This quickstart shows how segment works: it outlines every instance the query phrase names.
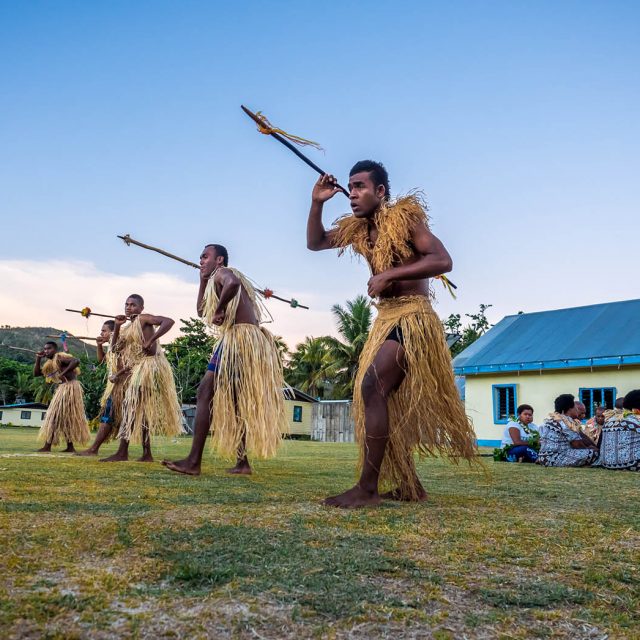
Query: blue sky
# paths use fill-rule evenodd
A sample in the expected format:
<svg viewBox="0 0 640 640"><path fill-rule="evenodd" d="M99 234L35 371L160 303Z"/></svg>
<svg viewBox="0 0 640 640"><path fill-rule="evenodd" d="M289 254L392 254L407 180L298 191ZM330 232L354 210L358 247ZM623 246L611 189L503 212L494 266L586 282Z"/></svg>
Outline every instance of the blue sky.
<svg viewBox="0 0 640 640"><path fill-rule="evenodd" d="M275 142L257 133L238 105L263 110L277 126L321 142L326 152L308 151L315 161L345 181L354 161L369 157L386 163L395 194L422 187L432 207L433 228L454 256L453 280L460 286L457 302L440 295L439 314L474 312L480 302L493 303L492 321L510 313L640 297L635 240L638 230L640 124L637 115L640 93L640 4L632 2L234 2L0 2L0 212L4 239L0 267L0 323L25 324L60 322L59 306L111 304L129 294L127 287L171 277L149 298L148 310L184 317L191 313L194 271L122 244L114 236L125 232L195 260L205 242L227 244L233 263L262 284L314 306L308 313L278 311L273 329L293 343L305 335L331 331L330 306L366 291L367 268L332 253L308 253L304 236L313 172ZM45 284L49 294L37 308L6 310L11 298L40 296ZM346 198L336 197L326 208L327 223L348 210ZM24 274L37 272L36 263L47 277L40 282ZM95 275L99 294L88 281Z"/></svg>

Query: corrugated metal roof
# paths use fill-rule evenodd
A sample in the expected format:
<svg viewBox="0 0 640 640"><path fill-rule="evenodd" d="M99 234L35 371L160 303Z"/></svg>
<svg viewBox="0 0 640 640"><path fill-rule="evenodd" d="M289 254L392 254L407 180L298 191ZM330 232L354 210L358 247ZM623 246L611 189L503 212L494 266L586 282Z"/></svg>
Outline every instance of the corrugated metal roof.
<svg viewBox="0 0 640 640"><path fill-rule="evenodd" d="M0 405L0 410L3 409L17 408L26 409L47 409L48 405L42 403L32 402L28 402L24 403L12 404L4 405Z"/></svg>
<svg viewBox="0 0 640 640"><path fill-rule="evenodd" d="M453 363L456 374L470 375L475 373L589 366L613 366L617 364L640 364L640 299L610 303L508 316L455 358Z"/></svg>

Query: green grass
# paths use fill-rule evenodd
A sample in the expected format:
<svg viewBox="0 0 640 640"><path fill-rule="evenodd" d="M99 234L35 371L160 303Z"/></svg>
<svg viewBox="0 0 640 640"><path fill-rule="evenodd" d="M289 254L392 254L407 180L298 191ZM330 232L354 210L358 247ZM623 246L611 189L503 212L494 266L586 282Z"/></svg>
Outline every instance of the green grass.
<svg viewBox="0 0 640 640"><path fill-rule="evenodd" d="M255 476L241 477L225 475L226 462L207 456L202 477L190 478L169 473L159 463L107 465L66 455L33 456L36 430L5 428L0 430L0 638L343 638L350 637L437 638L636 638L640 636L640 583L638 567L640 507L638 474L590 469L547 469L486 461L487 475L435 459L420 462L419 470L431 497L422 505L386 503L378 509L343 512L322 507L319 500L352 484L356 450L352 445L285 441L278 459L257 464ZM155 458L184 456L191 440L155 442Z"/></svg>

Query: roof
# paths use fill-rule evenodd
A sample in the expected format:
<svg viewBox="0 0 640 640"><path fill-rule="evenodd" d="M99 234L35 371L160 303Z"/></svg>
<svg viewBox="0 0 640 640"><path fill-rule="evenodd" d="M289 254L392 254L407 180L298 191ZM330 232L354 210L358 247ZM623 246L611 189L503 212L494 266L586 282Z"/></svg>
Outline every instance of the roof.
<svg viewBox="0 0 640 640"><path fill-rule="evenodd" d="M293 398L289 397L286 399L294 399L298 401L317 403L318 401L317 399L294 387L290 387L294 397ZM285 391L286 396L291 394L286 394L286 388Z"/></svg>
<svg viewBox="0 0 640 640"><path fill-rule="evenodd" d="M28 409L42 409L46 410L49 406L46 404L35 402L26 402L28 403L23 403L4 405L0 405L0 410L13 408Z"/></svg>
<svg viewBox="0 0 640 640"><path fill-rule="evenodd" d="M453 362L454 370L457 375L470 375L483 373L588 367L619 366L625 364L640 364L640 300L631 300L564 309L507 316L484 335L457 356Z"/></svg>

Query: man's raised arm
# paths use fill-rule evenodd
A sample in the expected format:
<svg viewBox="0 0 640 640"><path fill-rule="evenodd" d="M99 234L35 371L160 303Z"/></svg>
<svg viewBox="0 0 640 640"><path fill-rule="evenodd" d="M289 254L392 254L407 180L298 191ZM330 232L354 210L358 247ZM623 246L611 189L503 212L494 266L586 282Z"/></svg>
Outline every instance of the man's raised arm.
<svg viewBox="0 0 640 640"><path fill-rule="evenodd" d="M152 350L152 346L160 337L164 335L172 328L175 323L173 319L166 317L147 314L142 314L140 317L141 326L149 325L153 327L158 327L153 333L145 342L143 345L143 350L149 354Z"/></svg>
<svg viewBox="0 0 640 640"><path fill-rule="evenodd" d="M307 248L313 251L319 251L333 248L333 239L336 233L331 230L327 231L324 226L322 220L323 205L327 201L342 189L336 186L337 182L333 176L326 174L321 176L314 186L312 193L312 201L308 219L307 230Z"/></svg>

